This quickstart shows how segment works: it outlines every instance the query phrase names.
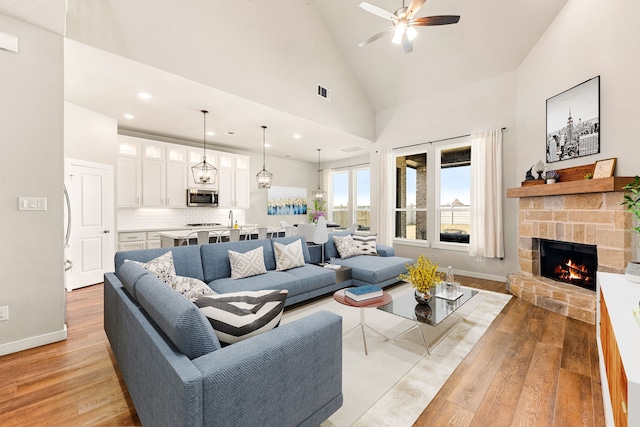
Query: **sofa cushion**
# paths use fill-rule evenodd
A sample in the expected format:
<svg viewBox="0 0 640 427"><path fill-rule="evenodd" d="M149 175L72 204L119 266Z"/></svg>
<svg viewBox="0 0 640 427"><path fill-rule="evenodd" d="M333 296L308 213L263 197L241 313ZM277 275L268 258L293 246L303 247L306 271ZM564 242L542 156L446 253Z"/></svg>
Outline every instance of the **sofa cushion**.
<svg viewBox="0 0 640 427"><path fill-rule="evenodd" d="M231 279L239 279L249 277L266 273L266 268L265 266L262 247L258 247L258 248L242 253L230 250L228 251L231 270Z"/></svg>
<svg viewBox="0 0 640 427"><path fill-rule="evenodd" d="M136 263L130 262L124 262L120 267L118 271L117 275L127 292L137 301L136 291L135 293L135 286L141 277L151 274L145 268L140 265Z"/></svg>
<svg viewBox="0 0 640 427"><path fill-rule="evenodd" d="M350 234L346 236L334 236L333 239L336 247L340 256L340 258L344 259L352 257L358 255L357 247L353 238Z"/></svg>
<svg viewBox="0 0 640 427"><path fill-rule="evenodd" d="M114 258L116 271L119 271L120 266L127 260L133 260L145 263L167 252L171 252L175 269L177 275L193 277L204 281L202 259L200 255L200 246L190 245L192 246L186 246L166 248L160 248L137 250L117 252Z"/></svg>
<svg viewBox="0 0 640 427"><path fill-rule="evenodd" d="M413 262L411 258L397 257L380 257L359 256L340 261L342 265L352 268L352 278L370 284L376 284L390 279L397 278L398 275L406 273L406 263Z"/></svg>
<svg viewBox="0 0 640 427"><path fill-rule="evenodd" d="M194 304L170 288L163 285L155 276L147 275L140 279L136 285L136 292L140 304L147 314L157 325L179 351L191 359L207 354L220 348L220 344L216 335L207 319Z"/></svg>
<svg viewBox="0 0 640 427"><path fill-rule="evenodd" d="M261 291L247 291L217 295L205 295L200 297L194 302L209 320L219 340L224 344L231 344L272 329L278 325L281 319L283 310L287 295L287 290L265 290Z"/></svg>
<svg viewBox="0 0 640 427"><path fill-rule="evenodd" d="M376 248L377 242L377 238L376 234L371 234L363 235L355 233L352 236L357 248L357 255L378 255Z"/></svg>
<svg viewBox="0 0 640 427"><path fill-rule="evenodd" d="M243 253L259 247L263 248L264 263L267 270L275 270L275 259L272 247L272 243L268 238L261 240L250 240L235 242L226 242L199 246L201 254L204 273L204 282L209 283L217 279L231 277L231 267L229 257L228 250Z"/></svg>
<svg viewBox="0 0 640 427"><path fill-rule="evenodd" d="M284 271L305 265L305 262L302 250L301 240L298 239L287 245L277 242L273 242L273 246L276 260L276 271Z"/></svg>

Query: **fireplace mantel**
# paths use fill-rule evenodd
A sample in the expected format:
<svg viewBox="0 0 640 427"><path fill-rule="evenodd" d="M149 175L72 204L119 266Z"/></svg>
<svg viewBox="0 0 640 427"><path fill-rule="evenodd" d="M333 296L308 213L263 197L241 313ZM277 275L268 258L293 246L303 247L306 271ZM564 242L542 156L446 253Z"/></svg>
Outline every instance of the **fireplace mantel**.
<svg viewBox="0 0 640 427"><path fill-rule="evenodd" d="M623 186L634 182L635 177L609 177L605 178L560 182L553 184L535 185L512 188L508 188L506 194L508 198L541 197L548 196L577 194L614 192L621 191Z"/></svg>

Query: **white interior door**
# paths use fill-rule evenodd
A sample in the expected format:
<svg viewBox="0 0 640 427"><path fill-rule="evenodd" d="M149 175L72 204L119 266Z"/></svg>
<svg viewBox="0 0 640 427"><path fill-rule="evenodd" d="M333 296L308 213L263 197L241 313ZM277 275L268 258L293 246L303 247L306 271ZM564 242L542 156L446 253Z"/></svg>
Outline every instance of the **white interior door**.
<svg viewBox="0 0 640 427"><path fill-rule="evenodd" d="M65 286L68 291L82 287L102 282L105 271L113 271L114 237L113 170L112 166L68 159L65 163L65 184L69 194L71 205L71 229L69 245L66 256L74 263L67 277Z"/></svg>

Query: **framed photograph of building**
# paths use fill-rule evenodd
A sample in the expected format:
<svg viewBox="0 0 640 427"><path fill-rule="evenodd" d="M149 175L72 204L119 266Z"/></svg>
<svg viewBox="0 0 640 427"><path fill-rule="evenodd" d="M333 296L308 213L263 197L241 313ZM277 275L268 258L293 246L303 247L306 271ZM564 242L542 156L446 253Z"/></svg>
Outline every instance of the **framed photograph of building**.
<svg viewBox="0 0 640 427"><path fill-rule="evenodd" d="M546 162L551 163L600 153L600 76L597 76L546 100Z"/></svg>

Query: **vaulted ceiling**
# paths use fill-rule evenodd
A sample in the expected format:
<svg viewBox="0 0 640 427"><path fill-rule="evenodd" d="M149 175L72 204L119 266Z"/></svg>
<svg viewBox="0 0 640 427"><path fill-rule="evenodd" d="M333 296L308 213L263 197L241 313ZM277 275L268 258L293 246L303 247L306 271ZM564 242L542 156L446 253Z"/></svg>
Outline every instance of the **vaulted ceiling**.
<svg viewBox="0 0 640 427"><path fill-rule="evenodd" d="M202 139L202 107L214 113L207 119L216 134L208 141L219 146L260 153L263 125L267 125L268 154L313 162L318 159L315 148L323 148L323 160L334 160L366 154L375 137L375 113L411 102L426 100L438 93L515 70L568 0L428 0L416 16L461 15L459 24L418 28L413 52L406 55L401 47L391 43L392 33L362 48L357 43L389 27L391 23L358 7L360 0L272 0L266 3L252 0L193 0L174 6L143 7L126 0L68 0L65 52L65 98L70 102L118 120L119 128L199 143ZM311 86L308 100L297 87L308 86L311 81L331 89L333 107L319 104ZM21 2L0 0L0 12L25 20ZM373 4L391 12L403 6L402 0L369 0ZM141 102L134 94L142 90L152 93L152 100ZM128 19L140 23L139 29L125 31ZM137 117L131 120L122 118L127 111ZM137 40L155 48L145 50ZM293 132L303 136L299 141L292 138ZM193 72L184 66L192 61ZM255 76L265 76L257 84ZM37 20L47 16L38 12ZM236 136L224 134L235 130Z"/></svg>

